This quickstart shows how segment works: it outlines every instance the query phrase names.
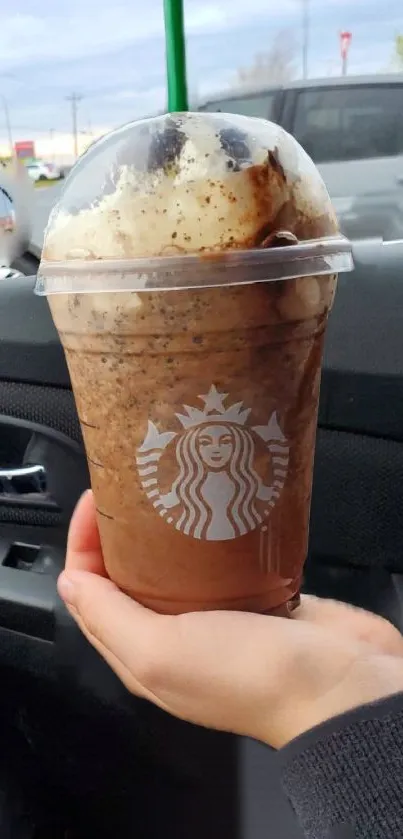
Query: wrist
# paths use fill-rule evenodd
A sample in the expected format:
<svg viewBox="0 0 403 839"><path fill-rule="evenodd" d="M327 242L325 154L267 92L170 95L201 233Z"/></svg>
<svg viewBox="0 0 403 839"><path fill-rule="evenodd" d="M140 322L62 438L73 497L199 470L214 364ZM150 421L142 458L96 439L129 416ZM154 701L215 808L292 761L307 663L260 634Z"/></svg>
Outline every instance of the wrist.
<svg viewBox="0 0 403 839"><path fill-rule="evenodd" d="M327 721L349 712L357 708L386 698L403 691L403 659L381 654L371 654L358 657L348 669L343 679L330 690L309 700L299 701L299 697L291 697L264 734L263 741L277 749L284 747L292 740Z"/></svg>

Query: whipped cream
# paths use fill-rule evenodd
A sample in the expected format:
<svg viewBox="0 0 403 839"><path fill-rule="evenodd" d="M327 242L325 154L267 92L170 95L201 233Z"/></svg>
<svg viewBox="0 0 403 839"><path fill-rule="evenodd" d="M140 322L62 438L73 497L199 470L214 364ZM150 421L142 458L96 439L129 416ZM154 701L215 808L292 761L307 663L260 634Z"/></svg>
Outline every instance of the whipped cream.
<svg viewBox="0 0 403 839"><path fill-rule="evenodd" d="M197 113L169 115L133 123L109 135L90 148L70 174L59 202L51 214L45 236L43 255L44 261L63 261L73 259L125 259L257 247L276 229L288 229L300 239L311 238L316 219L321 220L320 235L330 235L337 232L337 224L325 186L315 166L296 141L280 127L267 121L233 115Z"/></svg>

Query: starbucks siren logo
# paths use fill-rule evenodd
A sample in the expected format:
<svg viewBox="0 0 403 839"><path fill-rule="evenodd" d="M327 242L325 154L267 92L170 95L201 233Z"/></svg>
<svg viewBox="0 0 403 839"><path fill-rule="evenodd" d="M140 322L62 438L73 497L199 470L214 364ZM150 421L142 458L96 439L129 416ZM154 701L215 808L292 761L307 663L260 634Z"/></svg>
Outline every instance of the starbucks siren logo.
<svg viewBox="0 0 403 839"><path fill-rule="evenodd" d="M184 429L180 432L160 432L150 420L146 436L137 453L137 465L142 486L158 514L178 530L194 538L215 541L234 539L259 527L267 533L264 523L279 498L287 476L289 456L289 448L274 411L266 425L246 426L250 410L240 402L224 407L228 394L218 392L214 384L207 394L198 397L204 404L204 410L184 405L185 414L175 414ZM168 492L161 492L159 484L160 459L164 451L173 446L177 473ZM259 439L270 459L270 484L265 484L255 468L256 443Z"/></svg>

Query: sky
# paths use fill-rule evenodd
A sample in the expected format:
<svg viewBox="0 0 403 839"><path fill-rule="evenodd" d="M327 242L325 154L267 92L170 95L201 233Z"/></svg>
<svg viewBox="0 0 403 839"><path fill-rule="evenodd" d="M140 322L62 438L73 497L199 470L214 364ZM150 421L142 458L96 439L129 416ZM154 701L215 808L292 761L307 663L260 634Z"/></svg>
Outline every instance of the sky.
<svg viewBox="0 0 403 839"><path fill-rule="evenodd" d="M78 106L78 122L81 143L85 144L93 137L132 119L164 109L166 104L163 0L67 0L20 0L15 4L0 0L0 148L7 142L4 108L4 96L8 104L13 140L34 140L50 150L72 152L71 125L71 105L66 98L73 90L82 96ZM237 68L251 64L255 55L268 50L279 32L288 33L296 45L296 67L300 74L302 65L302 0L184 0L189 88L193 101L234 86ZM388 5L377 0L308 0L310 11L309 42L309 76L334 76L340 72L339 31L348 29L352 34L348 73L355 74L385 71L390 64L396 35L403 32L403 0L390 0Z"/></svg>

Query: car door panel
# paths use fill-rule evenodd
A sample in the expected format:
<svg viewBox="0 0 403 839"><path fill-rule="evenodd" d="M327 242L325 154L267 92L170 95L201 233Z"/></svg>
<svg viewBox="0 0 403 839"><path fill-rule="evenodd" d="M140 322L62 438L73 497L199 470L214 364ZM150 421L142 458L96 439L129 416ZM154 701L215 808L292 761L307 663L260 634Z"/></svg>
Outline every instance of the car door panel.
<svg viewBox="0 0 403 839"><path fill-rule="evenodd" d="M61 528L65 535L72 510L78 497L89 485L88 469L82 445L73 435L79 436L74 413L61 409L56 398L55 403L58 407L49 417L48 411L52 409L52 401L43 392L39 394L29 386L21 389L19 399L8 391L2 406L3 413L0 417L0 438L4 439L0 450L0 457L3 450L3 460L0 464L0 522L12 522L24 524ZM40 482L36 479L35 468L40 474ZM5 396L0 387L0 398ZM5 445L9 448L6 454Z"/></svg>
<svg viewBox="0 0 403 839"><path fill-rule="evenodd" d="M0 385L4 390L8 384L11 393L19 393L21 402L22 391L18 384L37 386L37 390L23 390L29 404L28 393L35 404L51 400L52 404L42 410L47 410L50 421L55 409L58 416L71 414L77 426L73 399L70 392L62 393L48 391L44 401L42 387L52 386L69 390L70 382L64 355L46 300L33 294L36 279L33 275L19 278L2 280L0 291ZM3 409L3 398L0 396L0 413Z"/></svg>

